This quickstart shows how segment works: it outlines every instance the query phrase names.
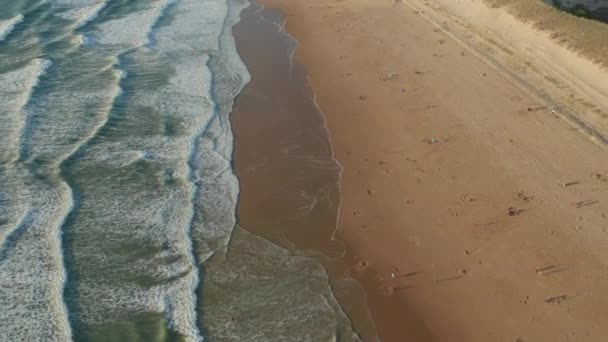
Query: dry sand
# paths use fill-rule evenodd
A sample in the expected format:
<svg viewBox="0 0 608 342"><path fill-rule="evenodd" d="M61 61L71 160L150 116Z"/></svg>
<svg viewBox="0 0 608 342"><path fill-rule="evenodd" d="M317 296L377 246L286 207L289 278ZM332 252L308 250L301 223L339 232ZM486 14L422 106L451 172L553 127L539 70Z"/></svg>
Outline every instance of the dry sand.
<svg viewBox="0 0 608 342"><path fill-rule="evenodd" d="M524 53L509 43L516 35L498 42L479 33L525 31L533 27L518 26L513 16L502 14L495 22L469 21L444 0L425 6L416 1L340 0L263 0L264 5L282 8L288 14L287 29L301 42L296 57L309 67L310 77L320 108L324 111L338 161L342 164L342 201L338 237L352 248L358 260L368 263L381 276L367 283L373 313L384 341L407 341L411 330L383 330L384 326L398 327L403 317L384 311L377 298L403 303L414 315L420 317L432 339L439 341L603 341L608 335L608 167L606 147L564 118L574 114L601 136L604 126L601 115L606 108L605 68L582 60L575 52L562 59L552 55L537 57L533 52ZM490 9L477 0L453 1L479 13L506 9ZM560 51L540 33L532 41L540 51ZM555 87L539 90L535 72L554 80ZM499 56L501 51L520 58L515 68ZM559 83L574 73L577 78L573 87ZM583 100L564 103L559 100L570 97ZM533 72L517 70L526 64ZM550 111L565 104L567 109ZM515 27L499 27L506 22ZM494 50L483 49L495 43Z"/></svg>

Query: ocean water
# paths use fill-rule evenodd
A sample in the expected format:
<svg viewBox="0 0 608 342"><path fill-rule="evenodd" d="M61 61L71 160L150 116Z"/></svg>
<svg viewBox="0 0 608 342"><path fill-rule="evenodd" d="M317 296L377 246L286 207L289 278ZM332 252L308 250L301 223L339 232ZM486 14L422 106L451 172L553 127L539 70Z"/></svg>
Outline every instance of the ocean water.
<svg viewBox="0 0 608 342"><path fill-rule="evenodd" d="M248 3L243 0L0 0L0 341L353 341L358 339L332 293L326 271L315 259L295 255L236 226L235 210L240 186L232 170L233 139L229 118L234 100L251 77L238 55L231 29Z"/></svg>
<svg viewBox="0 0 608 342"><path fill-rule="evenodd" d="M608 1L604 0L543 0L557 8L568 12L578 16L584 17L608 23Z"/></svg>

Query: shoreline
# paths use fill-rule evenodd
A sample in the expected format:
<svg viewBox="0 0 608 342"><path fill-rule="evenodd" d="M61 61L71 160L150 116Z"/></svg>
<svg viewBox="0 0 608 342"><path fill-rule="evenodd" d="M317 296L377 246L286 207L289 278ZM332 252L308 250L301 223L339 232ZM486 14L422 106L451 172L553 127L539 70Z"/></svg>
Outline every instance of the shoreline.
<svg viewBox="0 0 608 342"><path fill-rule="evenodd" d="M342 306L336 310L345 312L356 333L365 341L377 340L361 288L349 275L343 243L333 239L340 200L338 189L341 167L335 159L327 128L307 81L306 68L292 59L298 43L283 28L285 17L278 11L266 9L252 1L252 5L242 14L242 21L234 30L239 54L250 71L252 80L238 97L231 118L235 139L234 162L233 166L241 187L237 211L238 223L247 232L287 250L294 259L303 258L317 261L329 276L328 288ZM291 291L306 293L312 291L305 280L291 287ZM316 277L304 270L292 270L307 277ZM341 339L350 340L341 329L337 335ZM242 230L238 229L237 236L243 236ZM276 283L285 281L276 277Z"/></svg>
<svg viewBox="0 0 608 342"><path fill-rule="evenodd" d="M295 57L309 68L309 77L327 121L338 160L343 166L342 208L337 235L355 252L352 268L365 264L379 276L362 283L371 294L367 299L376 323L401 320L375 304L382 300L401 303L413 317L420 317L430 340L468 341L595 340L607 332L601 323L601 308L608 304L601 296L606 278L606 218L607 214L605 146L595 144L555 113L553 109L506 78L505 74L462 46L447 34L399 3L381 3L365 0L324 2L315 0L302 4L287 0L264 0L266 7L282 9L287 15L287 29L300 43ZM547 91L558 101L571 90L558 83ZM378 324L378 332L384 341L403 341L403 335L389 334ZM449 31L463 23L442 16ZM500 62L501 41L489 52ZM536 88L534 76L522 72L521 76ZM567 103L576 109L585 108L584 101ZM600 101L592 104L602 107L606 100L598 94ZM467 39L475 42L472 28Z"/></svg>

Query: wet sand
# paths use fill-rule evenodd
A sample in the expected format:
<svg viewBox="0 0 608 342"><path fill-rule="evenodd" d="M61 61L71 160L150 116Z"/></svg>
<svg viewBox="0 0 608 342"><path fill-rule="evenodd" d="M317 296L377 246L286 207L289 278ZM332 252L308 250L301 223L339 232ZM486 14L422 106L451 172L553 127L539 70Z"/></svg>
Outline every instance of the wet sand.
<svg viewBox="0 0 608 342"><path fill-rule="evenodd" d="M323 264L330 274L333 290L356 331L365 342L379 340L376 331L382 331L382 341L388 336L400 341L430 341L430 335L423 323L404 303L392 300L389 282L378 283L380 276L362 260L357 259L334 235L340 207L339 183L342 169L334 158L324 117L320 112L309 84L307 71L303 65L294 60L293 53L297 43L279 28L286 18L277 10L267 10L260 13L253 7L243 13L242 22L234 28L239 53L250 71L253 79L237 99L231 118L235 137L234 168L240 182L238 221L246 230L280 245L296 253L312 256ZM376 312L373 320L370 316L370 309Z"/></svg>
<svg viewBox="0 0 608 342"><path fill-rule="evenodd" d="M321 262L330 274L334 292L339 299L359 335L366 341L376 339L375 328L367 307L364 291L350 278L348 255L343 244L333 239L340 204L339 183L341 168L334 158L324 119L314 100L314 95L309 87L306 69L292 59L297 42L281 29L285 17L277 10L265 10L255 4L243 12L241 22L233 28L239 53L249 70L253 78L237 99L231 118L235 138L234 169L240 183L240 192L238 210L238 223L248 231L290 250L294 254L310 256Z"/></svg>
<svg viewBox="0 0 608 342"><path fill-rule="evenodd" d="M364 265L376 275L362 278L368 303L382 341L404 341L411 332L421 334L415 341L599 341L607 334L604 309L608 304L605 294L608 276L608 165L605 147L598 138L594 140L560 109L560 99L585 88L591 95L585 101L566 103L573 113L590 107L583 102L599 98L588 114L601 114L605 103L602 78L590 79L581 71L582 88L554 87L539 96L525 71L512 78L508 68L449 29L460 24L447 17L435 17L429 8L417 10L400 1L312 1L266 0L262 3L286 11L287 29L300 43L295 59L305 64L319 105L326 118L337 160L344 167L341 180L341 203L337 236L352 251L351 270ZM560 72L558 61L541 70L550 78L553 67ZM601 116L591 123L604 135Z"/></svg>

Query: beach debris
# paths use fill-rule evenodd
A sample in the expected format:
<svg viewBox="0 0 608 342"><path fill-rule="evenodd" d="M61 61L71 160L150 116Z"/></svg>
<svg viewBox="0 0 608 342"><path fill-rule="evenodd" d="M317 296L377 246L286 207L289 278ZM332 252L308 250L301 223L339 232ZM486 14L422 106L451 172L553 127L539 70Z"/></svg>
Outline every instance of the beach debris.
<svg viewBox="0 0 608 342"><path fill-rule="evenodd" d="M365 261L366 260L362 260L358 262L357 263L355 266L355 270L357 271L361 271L365 269L369 266L369 262Z"/></svg>
<svg viewBox="0 0 608 342"><path fill-rule="evenodd" d="M538 106L536 107L528 107L527 110L528 112L532 112L546 109L548 108L545 106Z"/></svg>
<svg viewBox="0 0 608 342"><path fill-rule="evenodd" d="M363 96L359 96L359 99L363 101L365 101L367 98L367 96L361 95Z"/></svg>
<svg viewBox="0 0 608 342"><path fill-rule="evenodd" d="M522 209L518 209L514 207L509 207L508 210L508 215L511 216L518 216L526 210Z"/></svg>
<svg viewBox="0 0 608 342"><path fill-rule="evenodd" d="M399 74L397 73L390 73L380 78L382 81L386 81L395 80L399 78Z"/></svg>
<svg viewBox="0 0 608 342"><path fill-rule="evenodd" d="M449 281L457 280L462 278L466 276L466 274L463 274L461 270L459 275L447 277L439 279L436 279L435 282L437 284Z"/></svg>
<svg viewBox="0 0 608 342"><path fill-rule="evenodd" d="M408 273L397 275L400 277L405 277L403 278L411 277L422 274L424 273L421 271L413 271Z"/></svg>
<svg viewBox="0 0 608 342"><path fill-rule="evenodd" d="M440 142L441 141L437 138L432 138L428 139L424 139L421 141L427 144L436 144Z"/></svg>
<svg viewBox="0 0 608 342"><path fill-rule="evenodd" d="M396 267L392 267L391 276L392 279L395 279L397 277L398 273L398 269Z"/></svg>
<svg viewBox="0 0 608 342"><path fill-rule="evenodd" d="M571 205L577 208L581 208L587 206L589 206L600 202L598 201L589 200L585 200L583 201L571 202Z"/></svg>
<svg viewBox="0 0 608 342"><path fill-rule="evenodd" d="M578 181L571 181L567 182L564 182L563 185L565 187L567 187L580 184L580 182Z"/></svg>
<svg viewBox="0 0 608 342"><path fill-rule="evenodd" d="M545 300L546 303L550 303L557 304L561 303L561 302L571 298L571 297L565 294L562 295L549 297L548 296Z"/></svg>
<svg viewBox="0 0 608 342"><path fill-rule="evenodd" d="M551 266L547 266L535 269L535 271L538 275L543 276L549 275L549 274L561 272L567 270L567 268L559 265L549 265Z"/></svg>

